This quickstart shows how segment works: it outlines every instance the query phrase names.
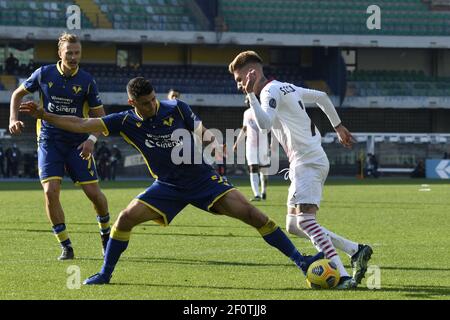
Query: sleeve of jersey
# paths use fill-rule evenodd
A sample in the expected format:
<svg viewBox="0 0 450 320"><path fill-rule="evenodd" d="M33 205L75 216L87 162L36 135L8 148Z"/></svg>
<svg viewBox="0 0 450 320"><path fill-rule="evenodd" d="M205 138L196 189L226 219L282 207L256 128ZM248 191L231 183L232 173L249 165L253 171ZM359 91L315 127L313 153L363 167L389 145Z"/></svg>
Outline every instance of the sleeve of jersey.
<svg viewBox="0 0 450 320"><path fill-rule="evenodd" d="M258 100L254 93L247 94L250 101L250 105L253 110L255 114L256 122L260 129L265 129L270 130L272 126L274 119L276 115L276 109L279 101L279 97L275 94L273 94L269 91L263 91L261 94L261 104Z"/></svg>
<svg viewBox="0 0 450 320"><path fill-rule="evenodd" d="M180 114L185 123L188 130L193 131L200 125L201 125L201 120L192 110L189 105L181 101L178 101L177 107Z"/></svg>
<svg viewBox="0 0 450 320"><path fill-rule="evenodd" d="M125 121L126 114L122 112L123 113L116 113L110 114L101 118L100 118L103 123L104 129L103 133L106 137L107 136L111 134L117 134L122 130L124 121Z"/></svg>
<svg viewBox="0 0 450 320"><path fill-rule="evenodd" d="M333 104L326 93L321 91L307 89L301 88L301 92L302 100L306 103L314 103L318 105L327 116L333 127L338 126L341 122L340 118Z"/></svg>
<svg viewBox="0 0 450 320"><path fill-rule="evenodd" d="M95 80L93 79L91 83L90 84L87 96L87 101L90 108L91 109L95 109L103 107L102 102L100 98L98 88Z"/></svg>
<svg viewBox="0 0 450 320"><path fill-rule="evenodd" d="M249 126L248 125L248 119L246 115L248 113L244 112L243 121L243 127Z"/></svg>
<svg viewBox="0 0 450 320"><path fill-rule="evenodd" d="M32 93L39 89L39 85L41 74L41 68L38 68L38 69L34 71L28 79L23 82L21 86L27 91L30 93Z"/></svg>

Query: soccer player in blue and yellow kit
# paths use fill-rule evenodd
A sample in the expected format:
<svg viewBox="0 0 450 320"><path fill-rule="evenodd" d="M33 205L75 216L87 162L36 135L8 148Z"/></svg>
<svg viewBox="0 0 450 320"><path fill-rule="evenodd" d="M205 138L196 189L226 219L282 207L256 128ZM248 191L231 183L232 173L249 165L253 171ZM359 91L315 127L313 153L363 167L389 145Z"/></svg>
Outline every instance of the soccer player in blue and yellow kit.
<svg viewBox="0 0 450 320"><path fill-rule="evenodd" d="M104 251L109 237L110 229L108 207L106 198L99 188L95 163L92 154L98 133L88 134L73 133L55 127L44 120L38 120L36 125L38 139L38 163L40 180L44 190L46 211L54 232L63 249L59 260L74 259L74 251L66 228L64 214L59 198L62 180L66 168L73 182L81 186L86 195L93 204L97 215ZM58 54L61 59L56 64L43 66L36 70L19 88L15 90L11 98L9 131L13 134L20 134L24 123L18 120L18 111L22 98L29 93L39 91L40 99L40 104L47 112L62 115L73 115L80 118L100 117L105 115L96 84L92 76L78 67L81 57L81 43L76 35L64 33L59 37Z"/></svg>
<svg viewBox="0 0 450 320"><path fill-rule="evenodd" d="M120 214L112 229L101 271L86 280L83 284L107 284L122 253L128 245L132 228L141 223L151 220L167 226L183 208L191 204L203 210L236 218L256 228L267 243L276 248L288 257L304 272L312 262L323 257L323 252L308 258L301 255L292 243L275 222L249 203L244 196L219 175L202 159L197 163L192 159L196 156L188 153L196 148L194 142L195 132L207 133L200 121L187 104L179 100L157 101L152 86L148 80L139 77L131 80L127 85L128 101L134 108L123 112L111 114L100 119L84 119L72 116L60 116L46 111L33 102L22 103L19 110L63 129L73 132L103 132L107 134L120 134L124 139L141 153L151 174L156 180L149 188L135 198ZM184 161L177 163L173 158L173 150L181 146L186 148L177 149L176 153L183 154ZM187 132L180 138L174 138L175 132Z"/></svg>

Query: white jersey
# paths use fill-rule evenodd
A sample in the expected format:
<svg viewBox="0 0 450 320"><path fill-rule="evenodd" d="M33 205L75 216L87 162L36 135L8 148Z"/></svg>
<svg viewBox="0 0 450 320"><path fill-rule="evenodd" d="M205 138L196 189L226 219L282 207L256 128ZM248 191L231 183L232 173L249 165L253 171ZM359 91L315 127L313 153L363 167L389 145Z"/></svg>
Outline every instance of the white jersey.
<svg viewBox="0 0 450 320"><path fill-rule="evenodd" d="M288 157L291 168L299 164L312 162L326 155L321 145L321 137L320 133L311 120L306 112L305 103L317 103L327 115L334 127L340 124L340 120L331 102L326 94L322 92L298 87L289 83L284 83L274 80L267 83L262 90L260 96L261 103L260 105L253 93L249 95L252 108L257 112L259 110L264 112L256 114L264 116L256 118L259 127L264 128L271 127L273 134L281 144ZM258 104L258 109L254 107ZM261 123L266 123L262 127Z"/></svg>
<svg viewBox="0 0 450 320"><path fill-rule="evenodd" d="M268 152L269 152L268 139L268 130L264 129L260 130L256 122L255 116L253 111L250 107L244 112L243 121L243 126L246 127L246 155L247 161L249 165L268 165L270 162Z"/></svg>

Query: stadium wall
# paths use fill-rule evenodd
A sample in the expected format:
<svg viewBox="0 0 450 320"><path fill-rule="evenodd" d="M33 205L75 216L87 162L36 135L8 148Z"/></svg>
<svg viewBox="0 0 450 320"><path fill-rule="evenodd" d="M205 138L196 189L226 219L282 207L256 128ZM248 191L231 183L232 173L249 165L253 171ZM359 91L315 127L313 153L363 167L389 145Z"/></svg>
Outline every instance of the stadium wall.
<svg viewBox="0 0 450 320"><path fill-rule="evenodd" d="M82 42L82 62L87 63L95 63L116 64L116 44L112 43L104 43ZM55 63L59 58L57 54L57 41L46 41L44 42L36 42L34 47L35 49L34 56L34 60L39 63Z"/></svg>
<svg viewBox="0 0 450 320"><path fill-rule="evenodd" d="M440 50L438 53L437 59L437 63L439 67L437 70L437 75L440 77L450 76L450 50Z"/></svg>
<svg viewBox="0 0 450 320"><path fill-rule="evenodd" d="M397 49L381 48L377 49L369 48L360 48L357 52L357 66L358 70L411 70L424 71L428 76L431 72L431 51L424 49Z"/></svg>
<svg viewBox="0 0 450 320"><path fill-rule="evenodd" d="M186 60L186 51L183 46L175 45L168 45L164 46L158 45L144 45L142 49L142 60L143 64L184 64Z"/></svg>

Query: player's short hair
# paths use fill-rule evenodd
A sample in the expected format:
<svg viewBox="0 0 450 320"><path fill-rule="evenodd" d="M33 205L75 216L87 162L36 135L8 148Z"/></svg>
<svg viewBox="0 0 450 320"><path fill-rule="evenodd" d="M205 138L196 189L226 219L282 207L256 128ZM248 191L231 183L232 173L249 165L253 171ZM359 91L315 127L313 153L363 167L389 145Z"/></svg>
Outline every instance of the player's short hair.
<svg viewBox="0 0 450 320"><path fill-rule="evenodd" d="M63 32L60 36L58 40L58 50L61 49L62 45L66 42L71 43L81 43L80 40L77 35L68 33L67 32Z"/></svg>
<svg viewBox="0 0 450 320"><path fill-rule="evenodd" d="M257 63L262 64L263 62L262 58L254 51L246 51L239 53L229 65L229 72L233 75L234 71L242 68L246 65L250 63Z"/></svg>
<svg viewBox="0 0 450 320"><path fill-rule="evenodd" d="M141 96L148 95L152 93L154 89L150 81L142 77L137 77L130 80L127 85L127 92L130 98L135 99L139 98Z"/></svg>

